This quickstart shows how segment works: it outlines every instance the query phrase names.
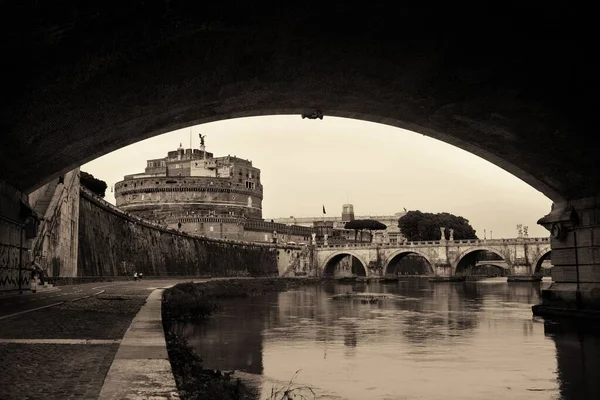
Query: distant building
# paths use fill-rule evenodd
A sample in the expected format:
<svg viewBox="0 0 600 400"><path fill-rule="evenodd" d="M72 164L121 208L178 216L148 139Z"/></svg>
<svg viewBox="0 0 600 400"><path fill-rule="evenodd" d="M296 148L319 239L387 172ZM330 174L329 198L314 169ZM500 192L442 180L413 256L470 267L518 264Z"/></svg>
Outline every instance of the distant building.
<svg viewBox="0 0 600 400"><path fill-rule="evenodd" d="M258 242L286 242L309 243L314 229L303 226L292 226L264 221L262 217L263 188L260 178L261 170L253 166L251 161L233 156L215 157L205 149L202 135L200 149L184 149L181 145L177 150L168 152L167 157L148 160L144 172L128 175L114 186L116 206L125 211L147 220L192 234L210 237Z"/></svg>
<svg viewBox="0 0 600 400"><path fill-rule="evenodd" d="M280 224L303 226L316 228L318 236L322 236L326 231L329 237L336 237L340 241L345 240L354 241L354 231L344 229L345 224L350 221L368 219L379 221L387 226L387 230L373 232L373 242L383 242L396 243L404 241L404 237L401 233L398 227L398 219L407 213L402 211L388 216L377 215L359 216L355 217L353 204L344 204L342 207L342 212L340 217L301 217L277 218L272 220ZM363 233L363 241L366 241L365 233ZM327 241L331 243L332 239Z"/></svg>

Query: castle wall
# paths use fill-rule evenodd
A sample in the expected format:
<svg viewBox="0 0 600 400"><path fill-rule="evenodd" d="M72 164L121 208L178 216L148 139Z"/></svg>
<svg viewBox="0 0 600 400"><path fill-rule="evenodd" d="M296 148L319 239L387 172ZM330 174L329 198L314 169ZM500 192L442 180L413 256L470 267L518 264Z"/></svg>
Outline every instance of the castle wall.
<svg viewBox="0 0 600 400"><path fill-rule="evenodd" d="M193 210L196 215L208 215L210 211L216 215L232 215L240 216L244 214L250 218L262 218L262 185L252 189L247 189L241 184L232 184L228 179L200 177L156 177L135 179L119 182L115 188L116 205L120 208L136 214L143 218L153 220L164 220L170 217L177 217L190 214Z"/></svg>
<svg viewBox="0 0 600 400"><path fill-rule="evenodd" d="M313 229L295 226L290 226L259 220L247 220L242 218L212 217L195 217L191 216L180 218L178 222L169 223L168 227L193 235L197 235L214 238L229 239L251 242L256 242L273 243L274 232L276 232L277 243L282 244L289 242L302 243L310 243L311 236ZM178 223L182 223L180 227Z"/></svg>
<svg viewBox="0 0 600 400"><path fill-rule="evenodd" d="M277 252L272 245L244 244L195 237L168 230L127 214L106 202L95 197L86 190L81 189L79 228L79 249L78 276L108 276L129 275L136 271L148 276L204 275L223 276L276 276L278 272Z"/></svg>

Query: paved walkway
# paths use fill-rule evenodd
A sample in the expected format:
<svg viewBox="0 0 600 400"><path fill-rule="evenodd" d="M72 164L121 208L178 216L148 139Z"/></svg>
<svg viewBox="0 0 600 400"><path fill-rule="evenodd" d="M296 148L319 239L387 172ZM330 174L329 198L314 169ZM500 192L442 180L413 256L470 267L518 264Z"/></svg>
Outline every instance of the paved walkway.
<svg viewBox="0 0 600 400"><path fill-rule="evenodd" d="M157 289L171 286L181 281L165 279L63 286L56 291L4 297L0 298L0 336L0 399L90 399L107 398L131 399L151 397L143 386L143 382L168 381L167 376L173 379L164 344L160 319L160 297L162 291ZM153 398L176 398L174 383L169 381L161 395ZM116 389L123 386L135 389L135 393L123 394ZM129 379L123 380L125 371L129 371ZM143 368L133 368L133 364Z"/></svg>
<svg viewBox="0 0 600 400"><path fill-rule="evenodd" d="M100 400L142 399L180 399L168 356L161 318L161 304L163 289L157 289L151 293L145 304L136 316L121 342L119 349L107 375L99 397Z"/></svg>
<svg viewBox="0 0 600 400"><path fill-rule="evenodd" d="M0 320L17 314L21 312L53 305L66 301L75 300L101 293L104 288L130 283L126 281L125 282L107 283L93 283L78 285L73 285L54 287L50 289L41 289L36 294L29 291L25 291L21 294L15 292L0 294Z"/></svg>

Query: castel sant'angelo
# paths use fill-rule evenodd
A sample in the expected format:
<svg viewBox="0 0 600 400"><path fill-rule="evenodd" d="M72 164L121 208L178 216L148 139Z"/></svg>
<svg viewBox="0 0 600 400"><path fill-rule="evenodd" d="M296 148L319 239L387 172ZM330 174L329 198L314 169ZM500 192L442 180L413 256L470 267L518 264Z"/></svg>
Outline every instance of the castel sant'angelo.
<svg viewBox="0 0 600 400"><path fill-rule="evenodd" d="M354 236L353 231L344 229L343 224L354 219L353 205L349 204L343 205L342 217L316 218L286 218L268 221L262 220L263 187L261 183L261 171L252 165L251 161L233 156L216 157L205 149L204 137L200 134L200 145L198 149L185 149L180 145L178 149L167 153L167 157L148 160L144 172L128 175L114 186L116 205L120 209L155 223L193 235L253 242L279 242L310 243L312 233L316 234L316 242L322 242L328 235L330 243L340 243L348 241ZM358 217L376 219L389 226L384 235L389 235L390 242L395 242L400 234L397 228L397 220L403 213L392 216ZM364 240L371 241L367 235Z"/></svg>
<svg viewBox="0 0 600 400"><path fill-rule="evenodd" d="M252 165L251 161L232 156L215 157L205 149L204 137L200 136L201 143L199 149L185 149L180 146L177 150L168 152L167 157L148 160L144 172L125 176L123 180L115 184L116 207L147 220L192 234L218 238L257 242L290 241L308 243L311 239L312 228L267 222L262 219L263 187L261 183L260 170Z"/></svg>

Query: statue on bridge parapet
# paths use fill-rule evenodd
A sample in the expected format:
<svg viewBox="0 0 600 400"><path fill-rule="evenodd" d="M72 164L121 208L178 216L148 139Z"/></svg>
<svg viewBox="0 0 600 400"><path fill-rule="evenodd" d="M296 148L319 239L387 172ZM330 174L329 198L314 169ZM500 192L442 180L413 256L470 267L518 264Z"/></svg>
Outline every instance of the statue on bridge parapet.
<svg viewBox="0 0 600 400"><path fill-rule="evenodd" d="M311 236L312 236L312 240L311 244L314 245L316 245L316 233L312 233Z"/></svg>
<svg viewBox="0 0 600 400"><path fill-rule="evenodd" d="M449 239L450 241L454 241L453 232L454 234L454 229L450 228L449 231Z"/></svg>
<svg viewBox="0 0 600 400"><path fill-rule="evenodd" d="M523 226L523 234L526 239L528 236L528 226Z"/></svg>
<svg viewBox="0 0 600 400"><path fill-rule="evenodd" d="M523 225L522 224L518 224L517 227L517 231L518 235L517 236L518 238L522 238L523 236L523 228L522 230Z"/></svg>
<svg viewBox="0 0 600 400"><path fill-rule="evenodd" d="M442 241L446 240L445 237L445 229L444 227L440 227L441 237L440 241Z"/></svg>

